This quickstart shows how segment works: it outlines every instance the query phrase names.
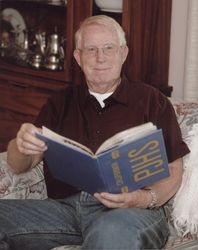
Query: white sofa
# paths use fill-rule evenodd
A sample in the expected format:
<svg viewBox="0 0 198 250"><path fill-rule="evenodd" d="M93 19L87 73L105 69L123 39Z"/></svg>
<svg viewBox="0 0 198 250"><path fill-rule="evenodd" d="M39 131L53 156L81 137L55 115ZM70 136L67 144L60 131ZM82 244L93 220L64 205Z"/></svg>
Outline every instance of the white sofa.
<svg viewBox="0 0 198 250"><path fill-rule="evenodd" d="M46 199L47 197L45 182L43 174L42 162L35 168L28 172L19 175L15 175L10 171L6 161L7 153L3 151L0 155L0 199ZM176 113L181 129L184 140L186 140L188 133L191 129L193 124L198 122L198 103L186 102L182 101L178 102L173 102ZM189 249L198 249L198 241L196 237L189 237L181 238L178 234L172 223L171 216L171 201L165 207L170 227L171 234L167 243L164 249L169 250L178 249L176 250ZM70 250L79 249L81 248L78 246L61 246L63 247L54 248L57 250L70 249Z"/></svg>

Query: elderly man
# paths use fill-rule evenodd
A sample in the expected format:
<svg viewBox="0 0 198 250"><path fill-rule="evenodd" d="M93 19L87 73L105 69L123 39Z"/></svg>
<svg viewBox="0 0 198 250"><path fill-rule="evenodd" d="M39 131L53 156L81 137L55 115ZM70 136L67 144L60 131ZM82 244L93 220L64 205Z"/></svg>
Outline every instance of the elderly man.
<svg viewBox="0 0 198 250"><path fill-rule="evenodd" d="M21 173L33 167L43 159L43 154L47 148L44 142L35 137L35 133L41 130L42 124L63 135L78 141L95 151L104 140L116 133L125 129L150 121L163 130L169 163L170 177L157 182L150 186L133 192L117 194L105 193L96 193L92 196L82 190L78 190L73 187L54 180L45 163L44 170L49 199L43 201L33 200L0 201L0 249L31 249L35 250L46 249L66 244L81 245L83 249L160 249L165 243L169 233L165 215L161 206L173 196L180 186L182 174L182 157L190 151L182 140L181 135L172 106L167 98L155 89L143 83L129 82L121 73L122 66L126 59L128 51L124 32L118 23L112 18L102 15L90 17L83 22L76 34L76 48L74 52L74 56L85 75L85 81L77 86L71 85L63 92L57 94L48 100L47 104L43 107L34 124L23 124L17 134L16 138L9 143L8 150L8 161L15 173Z"/></svg>

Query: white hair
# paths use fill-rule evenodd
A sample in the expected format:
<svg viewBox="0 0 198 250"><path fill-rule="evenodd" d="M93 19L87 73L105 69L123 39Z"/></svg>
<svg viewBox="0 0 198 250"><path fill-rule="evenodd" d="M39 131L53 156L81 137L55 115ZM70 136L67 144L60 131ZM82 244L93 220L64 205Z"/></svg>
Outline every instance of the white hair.
<svg viewBox="0 0 198 250"><path fill-rule="evenodd" d="M126 40L125 33L123 29L118 22L114 19L108 16L104 15L95 15L97 16L92 16L85 19L81 24L78 30L76 31L75 36L75 44L76 48L79 48L81 43L82 35L83 31L87 26L96 24L105 26L115 30L118 36L120 46L125 46L126 44Z"/></svg>

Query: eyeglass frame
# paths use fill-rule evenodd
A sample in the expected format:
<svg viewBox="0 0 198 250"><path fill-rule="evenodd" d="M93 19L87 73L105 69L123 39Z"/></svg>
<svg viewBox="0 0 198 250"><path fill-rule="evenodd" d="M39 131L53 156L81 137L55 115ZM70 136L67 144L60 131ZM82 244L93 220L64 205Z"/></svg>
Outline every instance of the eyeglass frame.
<svg viewBox="0 0 198 250"><path fill-rule="evenodd" d="M80 48L76 49L81 52L85 53L86 56L94 57L99 51L99 50L103 50L102 51L105 56L112 56L117 52L119 48L123 48L124 46L122 45L118 46L114 44L105 44L103 47L89 46L82 49L78 49Z"/></svg>

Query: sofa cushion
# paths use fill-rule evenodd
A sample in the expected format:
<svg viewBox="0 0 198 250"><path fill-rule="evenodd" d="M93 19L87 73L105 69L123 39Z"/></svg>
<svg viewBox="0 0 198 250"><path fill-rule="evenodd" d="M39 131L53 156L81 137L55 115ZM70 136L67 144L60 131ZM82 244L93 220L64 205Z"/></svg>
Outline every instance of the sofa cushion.
<svg viewBox="0 0 198 250"><path fill-rule="evenodd" d="M47 194L46 187L44 179L43 170L43 166L42 162L39 164L34 168L24 173L16 175L17 174L13 174L8 165L6 160L7 154L6 152L2 152L4 153L0 153L0 198L7 199L43 199L47 198Z"/></svg>
<svg viewBox="0 0 198 250"><path fill-rule="evenodd" d="M186 141L188 141L188 133L192 128L193 124L198 123L198 102L177 101L171 99L170 99L172 103L175 110L178 122L180 126L183 138Z"/></svg>

